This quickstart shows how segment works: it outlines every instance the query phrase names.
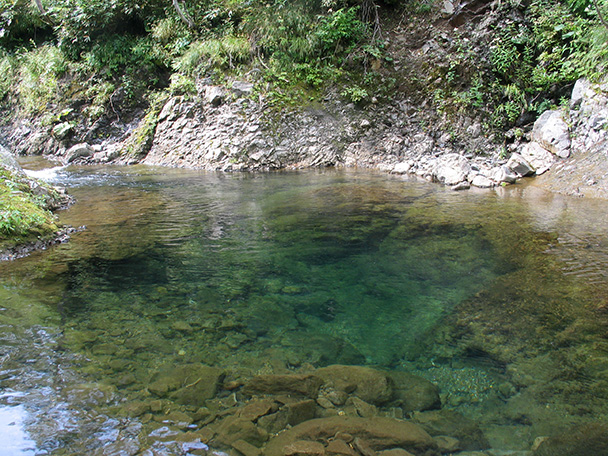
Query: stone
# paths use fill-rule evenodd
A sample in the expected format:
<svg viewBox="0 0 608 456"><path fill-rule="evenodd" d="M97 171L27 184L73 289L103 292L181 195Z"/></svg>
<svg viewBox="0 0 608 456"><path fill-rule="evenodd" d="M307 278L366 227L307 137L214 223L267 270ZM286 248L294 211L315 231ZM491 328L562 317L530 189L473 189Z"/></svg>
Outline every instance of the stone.
<svg viewBox="0 0 608 456"><path fill-rule="evenodd" d="M393 391L392 382L386 373L367 367L339 365L333 365L318 369L314 373L327 385L332 386L336 389L358 397L364 401L376 405L381 405L390 401L393 395Z"/></svg>
<svg viewBox="0 0 608 456"><path fill-rule="evenodd" d="M495 182L499 183L503 183L514 184L517 180L518 176L512 169L505 165L494 168L491 177Z"/></svg>
<svg viewBox="0 0 608 456"><path fill-rule="evenodd" d="M72 133L74 129L74 125L70 122L63 122L54 126L52 130L53 136L61 140L66 138Z"/></svg>
<svg viewBox="0 0 608 456"><path fill-rule="evenodd" d="M253 401L248 404L244 407L238 412L238 416L242 417L251 421L255 421L259 418L272 412L275 405L274 400L270 399L265 400Z"/></svg>
<svg viewBox="0 0 608 456"><path fill-rule="evenodd" d="M346 433L352 435L354 439L358 438L364 440L371 450L375 452L393 448L400 448L418 454L423 454L427 456L439 456L439 452L435 443L430 436L419 426L411 422L382 417L365 418L341 416L313 419L300 424L277 435L269 441L264 450L264 456L284 456L284 448L298 441L311 441L315 442L326 441L341 433Z"/></svg>
<svg viewBox="0 0 608 456"><path fill-rule="evenodd" d="M94 150L89 144L85 143L81 143L73 146L68 149L65 154L64 159L66 163L70 163L78 158L91 156L94 154Z"/></svg>
<svg viewBox="0 0 608 456"><path fill-rule="evenodd" d="M0 166L16 171L21 171L22 169L14 155L10 153L11 152L0 144Z"/></svg>
<svg viewBox="0 0 608 456"><path fill-rule="evenodd" d="M244 384L242 391L245 395L264 394L295 394L305 396L316 400L319 389L323 382L319 376L308 374L292 374L290 375L262 375L254 377Z"/></svg>
<svg viewBox="0 0 608 456"><path fill-rule="evenodd" d="M223 103L224 99L224 89L220 87L214 86L205 86L204 100L208 103L215 107L219 106Z"/></svg>
<svg viewBox="0 0 608 456"><path fill-rule="evenodd" d="M552 456L556 455L581 456L598 456L607 454L608 444L608 424L597 422L571 428L547 439L541 442L537 449L533 452L533 456Z"/></svg>
<svg viewBox="0 0 608 456"><path fill-rule="evenodd" d="M535 170L528 161L524 159L521 155L517 153L513 153L507 162L506 166L516 174L521 177L529 176L534 174Z"/></svg>
<svg viewBox="0 0 608 456"><path fill-rule="evenodd" d="M232 447L244 456L261 456L261 450L253 445L244 440L238 440L232 443Z"/></svg>
<svg viewBox="0 0 608 456"><path fill-rule="evenodd" d="M439 157L436 161L433 172L434 179L445 185L452 186L464 181L467 177L471 170L471 166L468 160L464 157L455 153L451 153Z"/></svg>
<svg viewBox="0 0 608 456"><path fill-rule="evenodd" d="M420 411L437 409L441 407L441 401L439 393L439 388L431 382L423 378L407 372L394 371L389 374L394 384L394 392L395 404L402 408L404 412Z"/></svg>
<svg viewBox="0 0 608 456"><path fill-rule="evenodd" d="M329 456L357 456L356 452L353 449L350 445L343 440L339 439L335 439L330 441L325 449L326 454Z"/></svg>
<svg viewBox="0 0 608 456"><path fill-rule="evenodd" d="M190 405L198 407L203 406L205 401L215 396L225 375L224 371L218 368L207 366L200 364L183 364L185 365L170 366L155 374L152 381L148 386L148 390L152 393L160 397L169 396L170 399L181 405Z"/></svg>
<svg viewBox="0 0 608 456"><path fill-rule="evenodd" d="M460 451L460 442L458 439L448 436L439 435L439 436L432 437L442 454L450 453L454 453Z"/></svg>
<svg viewBox="0 0 608 456"><path fill-rule="evenodd" d="M244 82L246 81L234 81L232 85L232 91L238 96L246 96L251 94L253 90L254 86L252 83Z"/></svg>
<svg viewBox="0 0 608 456"><path fill-rule="evenodd" d="M526 143L520 150L520 155L535 169L536 175L540 175L549 170L555 161L554 155L552 154L538 143L536 142Z"/></svg>
<svg viewBox="0 0 608 456"><path fill-rule="evenodd" d="M442 409L442 410L419 412L414 414L412 418L413 422L419 424L427 432L432 436L447 435L459 439L462 450L481 450L489 448L489 443L479 426L472 420L453 410Z"/></svg>
<svg viewBox="0 0 608 456"><path fill-rule="evenodd" d="M217 433L216 440L225 445L232 445L239 440L243 440L254 446L258 447L268 440L268 432L252 423L250 420L235 416L228 416L220 423L216 430Z"/></svg>
<svg viewBox="0 0 608 456"><path fill-rule="evenodd" d="M537 142L546 149L555 155L561 158L568 158L570 154L570 147L571 143L568 125L564 119L562 111L557 110L544 112L535 122L531 135L531 139Z"/></svg>
<svg viewBox="0 0 608 456"><path fill-rule="evenodd" d="M397 163L392 169L392 173L397 174L405 174L409 172L411 168L411 167L410 163L404 162L400 162L402 163Z"/></svg>
<svg viewBox="0 0 608 456"><path fill-rule="evenodd" d="M376 453L366 441L358 437L357 437L353 440L352 444L353 448L361 455L364 456L376 456Z"/></svg>
<svg viewBox="0 0 608 456"><path fill-rule="evenodd" d="M470 189L470 183L465 181L463 181L451 187L451 190L455 191L459 191L466 190Z"/></svg>
<svg viewBox="0 0 608 456"><path fill-rule="evenodd" d="M314 418L316 413L316 405L315 401L309 399L309 400L300 401L289 404L286 405L287 417L287 421L289 425L294 426L303 422Z"/></svg>
<svg viewBox="0 0 608 456"><path fill-rule="evenodd" d="M478 173L473 177L471 181L471 185L472 185L479 188L491 188L496 186L496 182L495 182L486 176Z"/></svg>
<svg viewBox="0 0 608 456"><path fill-rule="evenodd" d="M348 399L346 406L350 405L353 407L357 415L365 418L374 416L378 415L378 410L375 406L368 403L355 396Z"/></svg>
<svg viewBox="0 0 608 456"><path fill-rule="evenodd" d="M379 456L414 456L413 454L405 450L399 448L395 448L393 449L385 450L378 453Z"/></svg>
<svg viewBox="0 0 608 456"><path fill-rule="evenodd" d="M282 454L286 456L323 456L325 453L325 448L323 444L319 442L309 441L296 441L284 447Z"/></svg>
<svg viewBox="0 0 608 456"><path fill-rule="evenodd" d="M589 81L583 78L577 80L573 88L570 101L570 109L575 109L579 107L584 99L589 96L588 93L591 89L591 85Z"/></svg>

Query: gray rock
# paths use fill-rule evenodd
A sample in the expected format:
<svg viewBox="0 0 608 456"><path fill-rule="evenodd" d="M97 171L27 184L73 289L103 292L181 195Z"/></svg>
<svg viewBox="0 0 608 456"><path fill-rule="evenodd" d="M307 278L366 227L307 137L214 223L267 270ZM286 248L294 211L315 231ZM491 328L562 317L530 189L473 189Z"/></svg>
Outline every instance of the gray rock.
<svg viewBox="0 0 608 456"><path fill-rule="evenodd" d="M579 108L584 98L590 96L589 92L591 88L591 85L589 81L585 79L580 79L576 81L576 82L572 91L570 102L570 109L574 109Z"/></svg>
<svg viewBox="0 0 608 456"><path fill-rule="evenodd" d="M405 174L409 172L411 168L411 164L406 162L400 162L402 163L397 163L392 169L392 173L397 174Z"/></svg>
<svg viewBox="0 0 608 456"><path fill-rule="evenodd" d="M491 176L494 181L498 183L507 183L512 184L516 182L518 176L512 169L505 165L495 168Z"/></svg>
<svg viewBox="0 0 608 456"><path fill-rule="evenodd" d="M513 153L506 165L507 167L519 176L522 177L533 175L535 173L535 169L518 153Z"/></svg>
<svg viewBox="0 0 608 456"><path fill-rule="evenodd" d="M63 122L54 126L52 130L53 135L58 139L64 139L72 133L74 129L74 125L70 122Z"/></svg>
<svg viewBox="0 0 608 456"><path fill-rule="evenodd" d="M204 100L208 103L212 105L217 107L223 103L225 94L223 88L215 86L207 86L205 89Z"/></svg>
<svg viewBox="0 0 608 456"><path fill-rule="evenodd" d="M15 157L11 154L9 150L4 147L0 145L0 166L6 168L10 169L14 171L21 171L21 167L18 163Z"/></svg>
<svg viewBox="0 0 608 456"><path fill-rule="evenodd" d="M70 163L78 158L91 156L94 154L94 150L89 144L85 143L81 143L71 147L66 151L64 159L66 163Z"/></svg>
<svg viewBox="0 0 608 456"><path fill-rule="evenodd" d="M521 149L520 154L535 170L537 175L540 175L549 170L555 161L554 155L552 154L539 144L535 142L525 144Z"/></svg>
<svg viewBox="0 0 608 456"><path fill-rule="evenodd" d="M531 136L532 140L537 142L546 149L561 158L567 158L570 154L570 147L571 143L570 138L569 127L565 120L561 110L545 111L535 122Z"/></svg>
<svg viewBox="0 0 608 456"><path fill-rule="evenodd" d="M232 85L232 91L238 96L246 96L252 93L254 86L252 83L250 83L243 81L235 81Z"/></svg>
<svg viewBox="0 0 608 456"><path fill-rule="evenodd" d="M482 174L477 173L471 180L471 185L481 188L490 188L496 186L496 182L495 182L489 178Z"/></svg>
<svg viewBox="0 0 608 456"><path fill-rule="evenodd" d="M470 163L465 157L455 153L439 156L436 162L433 173L436 180L446 185L455 185L465 180L472 169Z"/></svg>

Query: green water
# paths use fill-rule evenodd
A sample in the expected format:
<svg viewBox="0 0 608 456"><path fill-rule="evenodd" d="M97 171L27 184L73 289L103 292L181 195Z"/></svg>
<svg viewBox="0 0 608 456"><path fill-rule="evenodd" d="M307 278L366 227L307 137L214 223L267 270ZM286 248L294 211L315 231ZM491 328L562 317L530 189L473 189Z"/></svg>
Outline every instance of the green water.
<svg viewBox="0 0 608 456"><path fill-rule="evenodd" d="M222 367L229 372L227 380L339 363L411 371L440 385L443 404L477 420L495 449L528 449L536 436L553 434L573 424L604 419L608 410L608 232L607 202L567 199L522 186L492 191L453 192L443 187L369 172L323 171L231 175L148 168L69 168L54 176L52 181L68 185L79 203L61 214L61 222L88 228L66 244L0 266L0 339L0 428L4 417L22 431L6 454L184 454L164 435L160 418L127 417L128 405L149 399L148 384L167 366L196 363ZM196 422L178 432L198 427Z"/></svg>

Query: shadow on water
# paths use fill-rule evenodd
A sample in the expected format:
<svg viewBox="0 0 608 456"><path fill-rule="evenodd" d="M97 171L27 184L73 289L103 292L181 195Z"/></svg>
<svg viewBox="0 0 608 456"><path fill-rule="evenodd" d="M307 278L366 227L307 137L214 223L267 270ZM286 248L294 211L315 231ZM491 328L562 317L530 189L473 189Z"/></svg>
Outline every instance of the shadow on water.
<svg viewBox="0 0 608 456"><path fill-rule="evenodd" d="M414 372L441 386L443 406L479 421L492 447L516 450L529 449L535 437L606 416L607 382L608 362L606 341L608 248L604 203L578 202L544 194L528 187L456 194L443 188L370 173L314 172L232 176L150 168L68 170L56 177L58 183L74 180L78 204L62 215L63 222L89 227L67 244L0 267L3 285L13 303L0 313L3 337L16 340L5 353L1 391L19 395L10 412L30 411L22 427L40 430L33 438L38 447L57 452L110 450L132 455L145 448L181 455L175 439L160 435L204 428L205 415L200 408L175 403L155 390L168 366L209 365L225 370L227 385L259 374L300 371L333 364L364 364L390 370ZM42 349L26 336L34 327L54 335L44 343L46 365L20 366L17 361ZM228 389L206 405L223 409L233 395ZM50 410L63 417L64 426L56 430L42 415ZM169 431L162 417L170 411L182 414L185 425L172 415ZM53 401L36 393L51 384Z"/></svg>

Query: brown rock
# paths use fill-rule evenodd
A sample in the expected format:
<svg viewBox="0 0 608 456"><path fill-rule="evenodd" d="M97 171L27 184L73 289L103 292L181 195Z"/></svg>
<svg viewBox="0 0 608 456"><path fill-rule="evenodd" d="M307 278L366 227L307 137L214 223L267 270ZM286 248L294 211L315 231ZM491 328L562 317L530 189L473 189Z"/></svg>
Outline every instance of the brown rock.
<svg viewBox="0 0 608 456"><path fill-rule="evenodd" d="M268 438L268 433L263 429L257 426L249 420L235 416L229 416L222 421L216 429L217 433L216 440L223 444L232 446L235 441L243 440L255 446L261 446Z"/></svg>
<svg viewBox="0 0 608 456"><path fill-rule="evenodd" d="M336 389L358 397L366 402L376 405L381 405L391 400L393 393L392 381L385 372L379 371L371 368L358 366L333 365L315 370L315 375L321 378L325 384L333 386Z"/></svg>
<svg viewBox="0 0 608 456"><path fill-rule="evenodd" d="M305 396L316 400L320 386L323 382L319 377L309 374L293 374L291 375L263 375L257 376L246 382L243 388L243 393L247 395L262 394L296 394Z"/></svg>
<svg viewBox="0 0 608 456"><path fill-rule="evenodd" d="M479 450L489 448L489 444L484 434L477 424L472 420L453 410L439 410L435 411L418 412L413 415L412 421L423 427L431 436L446 435L459 439L462 450Z"/></svg>
<svg viewBox="0 0 608 456"><path fill-rule="evenodd" d="M352 397L347 401L347 405L352 405L354 408L357 415L365 418L375 416L379 413L376 407L364 401L357 397Z"/></svg>
<svg viewBox="0 0 608 456"><path fill-rule="evenodd" d="M353 442L352 445L355 450L360 454L363 456L376 456L376 453L370 446L366 441L358 437L356 437Z"/></svg>
<svg viewBox="0 0 608 456"><path fill-rule="evenodd" d="M243 440L236 440L231 446L244 456L260 456L261 450L258 448Z"/></svg>
<svg viewBox="0 0 608 456"><path fill-rule="evenodd" d="M438 409L442 406L439 394L439 388L429 381L421 377L405 372L400 372L397 371L388 373L394 384L394 394L395 402L402 408L404 412L421 411Z"/></svg>
<svg viewBox="0 0 608 456"><path fill-rule="evenodd" d="M271 399L253 401L248 404L244 407L238 412L238 416L247 419L251 421L255 421L259 418L270 413L275 406L275 402Z"/></svg>
<svg viewBox="0 0 608 456"><path fill-rule="evenodd" d="M310 441L297 441L285 446L282 454L285 456L323 456L325 453L325 449L324 445L318 442Z"/></svg>
<svg viewBox="0 0 608 456"><path fill-rule="evenodd" d="M339 439L335 439L330 441L325 450L328 456L356 456L356 453L351 446L350 446L343 440Z"/></svg>
<svg viewBox="0 0 608 456"><path fill-rule="evenodd" d="M380 456L415 456L409 452L405 450L398 448L394 448L396 449L385 450L377 454Z"/></svg>
<svg viewBox="0 0 608 456"><path fill-rule="evenodd" d="M287 413L287 420L289 425L294 426L303 422L314 418L316 411L316 405L315 401L311 400L305 400L286 405Z"/></svg>
<svg viewBox="0 0 608 456"><path fill-rule="evenodd" d="M375 451L393 448L403 448L418 455L433 456L438 456L439 452L431 437L419 426L410 422L397 420L383 417L364 418L340 416L309 420L279 434L269 441L264 451L264 456L284 456L283 449L294 442L303 440L316 441L328 440L340 433L349 434L355 438L359 438L366 441L370 448Z"/></svg>
<svg viewBox="0 0 608 456"><path fill-rule="evenodd" d="M537 450L533 452L533 456L552 456L556 455L563 456L604 456L608 454L608 424L602 423L592 423L572 428L560 434L545 440L540 444Z"/></svg>
<svg viewBox="0 0 608 456"><path fill-rule="evenodd" d="M158 396L169 396L170 399L179 404L186 405L200 406L204 405L204 401L214 397L224 376L224 371L218 368L207 366L200 364L183 364L185 365L170 366L157 373L148 387L149 391Z"/></svg>
<svg viewBox="0 0 608 456"><path fill-rule="evenodd" d="M460 443L458 439L448 436L443 436L442 435L433 437L433 439L437 445L442 454L448 453L452 453L456 452L460 450Z"/></svg>

